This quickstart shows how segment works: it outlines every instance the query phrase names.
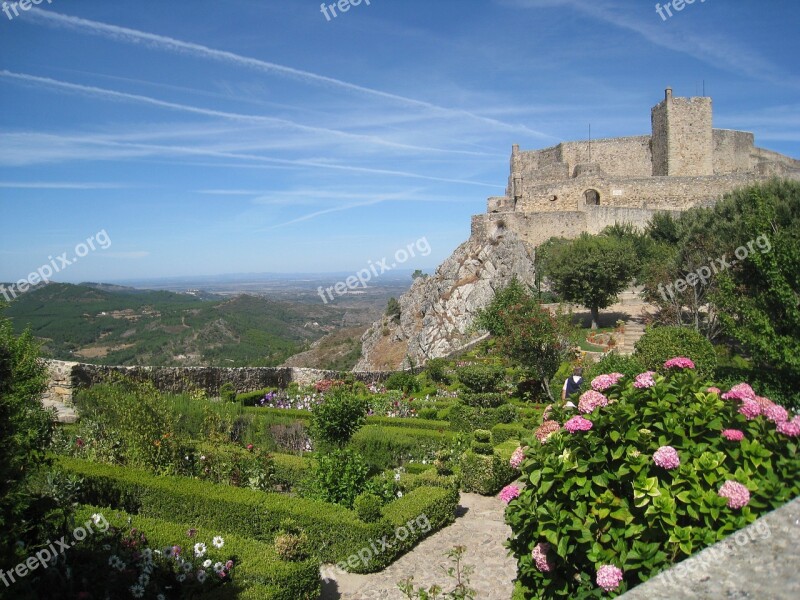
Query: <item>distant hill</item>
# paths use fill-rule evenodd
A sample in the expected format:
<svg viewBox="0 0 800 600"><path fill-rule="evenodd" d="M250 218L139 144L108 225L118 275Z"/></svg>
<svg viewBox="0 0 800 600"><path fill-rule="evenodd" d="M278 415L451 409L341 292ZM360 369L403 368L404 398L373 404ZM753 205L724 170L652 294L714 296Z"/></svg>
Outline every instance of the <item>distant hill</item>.
<svg viewBox="0 0 800 600"><path fill-rule="evenodd" d="M243 295L222 298L205 293L184 293L144 290L112 285L89 283L77 285L52 283L18 296L3 313L12 319L17 332L29 327L44 343L44 353L53 358L105 364L128 365L138 364L172 366L275 366L291 356L308 348L311 343L337 328L342 320L342 310L324 304L278 302L262 297Z"/></svg>

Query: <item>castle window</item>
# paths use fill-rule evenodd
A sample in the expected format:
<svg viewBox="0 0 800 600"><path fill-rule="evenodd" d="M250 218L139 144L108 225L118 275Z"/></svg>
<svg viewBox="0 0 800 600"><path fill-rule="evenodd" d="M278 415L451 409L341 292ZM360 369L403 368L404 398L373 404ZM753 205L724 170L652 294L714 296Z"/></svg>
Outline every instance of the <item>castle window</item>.
<svg viewBox="0 0 800 600"><path fill-rule="evenodd" d="M589 189L584 192L584 196L586 205L599 206L600 204L600 195L598 191L593 189Z"/></svg>

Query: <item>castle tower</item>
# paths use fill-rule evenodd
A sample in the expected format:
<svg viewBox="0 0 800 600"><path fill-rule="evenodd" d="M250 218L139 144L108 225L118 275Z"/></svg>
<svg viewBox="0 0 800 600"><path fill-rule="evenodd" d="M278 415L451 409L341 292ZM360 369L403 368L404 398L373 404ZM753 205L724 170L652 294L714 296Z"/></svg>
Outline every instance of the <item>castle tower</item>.
<svg viewBox="0 0 800 600"><path fill-rule="evenodd" d="M709 176L714 174L713 163L712 102L710 97L695 97L689 98L673 97L671 87L665 90L665 100L651 109L652 133L652 163L654 176Z"/></svg>

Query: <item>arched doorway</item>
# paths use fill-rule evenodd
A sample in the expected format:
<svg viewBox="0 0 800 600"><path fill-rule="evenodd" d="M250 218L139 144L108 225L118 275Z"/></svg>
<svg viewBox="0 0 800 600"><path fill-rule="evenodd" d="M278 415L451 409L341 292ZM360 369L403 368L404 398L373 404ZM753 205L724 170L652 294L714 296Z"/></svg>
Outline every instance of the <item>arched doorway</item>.
<svg viewBox="0 0 800 600"><path fill-rule="evenodd" d="M589 189L584 192L585 204L589 206L600 206L600 195L598 191L593 189Z"/></svg>

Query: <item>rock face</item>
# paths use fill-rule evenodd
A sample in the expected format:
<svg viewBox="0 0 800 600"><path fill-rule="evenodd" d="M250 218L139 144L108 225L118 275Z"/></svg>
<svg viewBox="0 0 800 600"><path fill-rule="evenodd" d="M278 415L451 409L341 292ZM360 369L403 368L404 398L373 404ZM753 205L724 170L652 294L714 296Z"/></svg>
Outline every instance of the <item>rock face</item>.
<svg viewBox="0 0 800 600"><path fill-rule="evenodd" d="M391 370L409 366L406 359L409 355L416 365L431 359L446 356L461 349L481 336L481 332L471 332L469 328L476 313L493 299L495 291L507 285L515 274L521 282L534 285L533 255L527 245L513 232L496 228L492 235L477 231L447 259L432 276L416 278L410 290L399 299L401 311L400 320L385 318L375 323L362 337L362 356L354 371Z"/></svg>

